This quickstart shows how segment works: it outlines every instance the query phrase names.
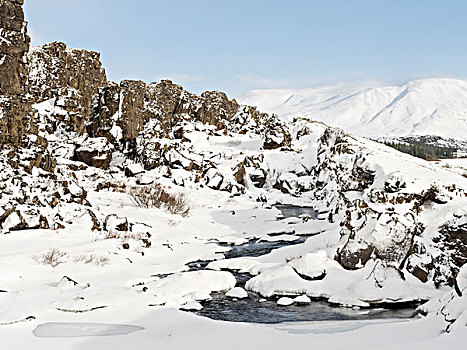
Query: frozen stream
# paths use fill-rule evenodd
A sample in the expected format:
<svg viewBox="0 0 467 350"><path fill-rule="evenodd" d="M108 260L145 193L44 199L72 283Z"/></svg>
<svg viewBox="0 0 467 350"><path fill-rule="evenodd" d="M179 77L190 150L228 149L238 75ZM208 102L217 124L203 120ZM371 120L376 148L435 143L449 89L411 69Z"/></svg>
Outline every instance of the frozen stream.
<svg viewBox="0 0 467 350"><path fill-rule="evenodd" d="M290 205L288 204L278 204L274 206L281 211L282 215L283 218L298 217L305 215L309 216L312 219L316 219L318 214L312 207Z"/></svg>
<svg viewBox="0 0 467 350"><path fill-rule="evenodd" d="M237 322L264 323L264 324L306 321L366 320L399 319L407 319L416 316L415 305L403 305L396 308L388 308L354 309L335 306L321 300L314 300L308 304L295 304L288 306L277 305L278 298L265 299L253 292L248 292L248 298L242 299L227 298L224 293L217 293L212 295L212 300L203 302L203 309L195 312L196 314L218 320ZM303 243L306 239L304 235L293 241L277 241L273 242L253 240L244 245L232 246L229 252L224 253L226 258L247 257L257 257L268 253L275 249L291 245ZM289 205L277 205L277 209L281 210L283 219L294 217L301 217L305 215L312 219L316 219L317 214L311 207L297 207ZM244 287L245 283L253 276L232 271L237 280L237 286ZM189 264L192 270L204 269L208 262L199 261Z"/></svg>
<svg viewBox="0 0 467 350"><path fill-rule="evenodd" d="M402 319L410 318L415 316L415 312L414 308L391 309L380 308L366 309L353 309L333 306L324 301L313 301L309 304L301 305L294 304L289 306L281 306L277 304L277 298L265 300L255 293L248 292L248 298L236 300L226 297L223 293L213 294L213 300L203 303L203 309L195 313L199 315L208 317L212 319L236 322L267 323L297 322L300 321L325 321L348 320Z"/></svg>

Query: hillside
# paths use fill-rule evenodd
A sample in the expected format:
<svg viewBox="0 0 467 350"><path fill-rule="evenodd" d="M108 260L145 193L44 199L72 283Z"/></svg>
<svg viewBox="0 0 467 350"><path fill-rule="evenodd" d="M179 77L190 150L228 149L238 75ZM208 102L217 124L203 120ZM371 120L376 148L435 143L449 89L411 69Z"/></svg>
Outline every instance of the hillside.
<svg viewBox="0 0 467 350"><path fill-rule="evenodd" d="M349 132L368 137L392 137L426 135L432 135L463 140L467 140L467 81L455 79L440 78L416 80L400 86L391 86L363 89L347 89L336 87L327 87L311 89L299 89L255 90L247 93L239 100L243 103L258 106L259 109L276 114L283 118L291 116L301 116L320 121L332 126L340 127Z"/></svg>

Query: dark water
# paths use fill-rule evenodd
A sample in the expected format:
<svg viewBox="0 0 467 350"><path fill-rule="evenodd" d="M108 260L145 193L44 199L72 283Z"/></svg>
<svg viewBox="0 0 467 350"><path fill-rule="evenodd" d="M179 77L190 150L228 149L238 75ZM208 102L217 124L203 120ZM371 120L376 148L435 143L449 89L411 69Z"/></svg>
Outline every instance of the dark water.
<svg viewBox="0 0 467 350"><path fill-rule="evenodd" d="M272 250L287 246L294 245L302 243L306 240L306 236L302 236L293 241L277 241L273 242L265 241L259 241L258 239L254 239L245 244L234 246L235 245L219 244L219 246L224 247L230 248L230 250L222 253L226 259L241 257L258 257L270 253ZM191 271L205 269L206 267L211 261L198 260L200 261L191 262L187 264Z"/></svg>
<svg viewBox="0 0 467 350"><path fill-rule="evenodd" d="M306 240L306 237L298 237L297 240L291 241L276 241L272 242L266 241L262 241L255 239L245 244L236 246L228 246L232 249L230 251L223 253L226 259L240 257L258 257L269 253L273 250L287 246L294 245L302 243ZM226 246L225 244L220 246Z"/></svg>
<svg viewBox="0 0 467 350"><path fill-rule="evenodd" d="M226 259L241 257L258 257L269 253L273 250L287 246L304 243L306 239L306 235L299 235L295 241L282 241L280 240L271 242L254 239L245 244L236 246L225 244L220 244L220 246L232 248L230 251L223 253ZM274 206L280 210L282 215L279 219L285 219L294 217L298 218L305 214L308 219L316 219L318 214L312 207L303 207L287 204L279 204ZM286 233L276 233L274 234L270 234L270 236L279 236Z"/></svg>
<svg viewBox="0 0 467 350"><path fill-rule="evenodd" d="M224 293L212 293L212 300L203 302L203 309L194 313L198 315L217 320L236 322L263 323L267 324L287 322L310 321L362 320L389 319L405 319L414 317L416 313L415 309L417 305L403 305L396 308L392 307L363 309L356 309L339 307L322 300L312 300L311 304L283 306L277 305L278 296L264 300L260 295L248 291L248 298L236 300L232 298L226 297ZM239 257L258 257L269 253L273 250L287 246L303 243L307 237L301 236L295 241L280 241L272 242L253 240L245 244L237 246L219 245L223 247L227 246L232 249L224 254L227 259ZM281 219L296 217L305 217L309 219L316 219L318 214L312 207L301 207L281 204L276 206L282 213ZM248 274L231 271L237 279L237 286L244 287L246 282L252 277ZM198 261L188 264L191 270L205 269L209 261Z"/></svg>
<svg viewBox="0 0 467 350"><path fill-rule="evenodd" d="M274 207L280 210L282 215L282 219L284 219L294 217L301 217L302 215L306 215L310 217L312 219L316 219L318 215L318 213L313 207L299 206L287 204L278 204L274 206Z"/></svg>
<svg viewBox="0 0 467 350"><path fill-rule="evenodd" d="M308 304L294 304L287 306L278 305L277 301L280 297L276 296L266 299L256 293L248 291L248 298L236 300L230 297L226 297L224 293L213 293L210 301L202 302L203 309L195 312L198 315L217 320L221 320L233 322L243 322L272 324L285 322L318 321L361 320L390 319L405 319L414 317L416 313L415 309L419 304L394 305L383 307L363 309L356 309L336 306L323 300L313 300ZM246 282L254 276L244 273L232 272L238 283L235 285L244 288Z"/></svg>
<svg viewBox="0 0 467 350"><path fill-rule="evenodd" d="M294 304L289 306L283 306L277 305L277 298L267 300L260 302L261 297L254 293L248 292L249 296L248 298L235 301L231 298L225 297L222 293L212 294L213 300L203 303L203 309L196 312L196 314L217 320L236 322L265 323L269 324L274 323L308 321L364 320L381 319L395 319L393 318L405 319L414 317L416 313L413 307L409 308L395 309L376 308L372 309L355 309L333 306L324 301L313 301L309 304L301 305Z"/></svg>

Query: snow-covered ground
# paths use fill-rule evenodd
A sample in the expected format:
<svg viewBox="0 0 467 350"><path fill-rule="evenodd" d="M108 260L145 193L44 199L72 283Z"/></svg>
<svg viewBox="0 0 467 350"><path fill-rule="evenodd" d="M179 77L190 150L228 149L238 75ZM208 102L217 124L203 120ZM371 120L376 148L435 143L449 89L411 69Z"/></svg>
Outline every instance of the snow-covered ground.
<svg viewBox="0 0 467 350"><path fill-rule="evenodd" d="M186 218L170 215L158 209L136 208L126 196L118 193L91 193L91 202L98 205L101 212L127 216L130 221L144 220L152 234L152 248L141 250L130 241L130 249L124 250L118 240L100 238L90 233L90 224L82 220L61 231L44 230L20 231L1 237L2 251L0 259L0 289L7 291L0 294L0 335L3 347L45 349L99 349L116 348L121 349L151 346L167 349L218 349L253 349L259 346L277 349L293 346L299 347L312 345L319 349L357 349L375 347L383 349L411 349L415 348L438 349L441 345L460 350L467 333L467 328L463 327L449 334L443 333L444 318L434 315L427 318L407 320L313 322L270 325L242 324L210 320L170 308L181 302L192 303L209 297L209 293L216 290L230 290L235 284L235 279L227 272L206 271L175 274L166 279L150 276L187 270L186 262L218 257L219 248L211 239L236 243L252 234L245 234L231 211L254 218L254 234L263 236L274 227L270 221L280 214L271 209L271 213L239 197L233 198L223 193L201 189L193 194L192 199L196 204L190 217ZM310 250L311 242L302 245L280 249L259 260L265 266L278 265L284 259ZM40 264L34 258L54 247L66 254L56 267ZM306 255L294 263L297 269L305 262L304 267L322 264L326 259L324 252L315 257ZM92 262L86 265L80 257L87 255L109 258L103 265ZM171 305L155 306L170 297ZM25 320L32 316L30 320L9 325L5 323Z"/></svg>
<svg viewBox="0 0 467 350"><path fill-rule="evenodd" d="M464 307L458 303L453 319L446 319L440 310L449 304L452 288L445 286L435 288L431 271L429 281L423 282L408 272L402 279L399 271L376 255L352 269L346 269L334 259L339 249L373 244L380 249L390 247L399 234L419 220L427 227L422 240L432 256L438 254L430 240L440 224L458 217L465 219L467 210L465 197L466 179L450 168L416 159L369 140L350 136L320 124L303 121L294 125L296 132L305 126L308 134L292 141L295 151L261 150L262 143L253 135L208 136L205 132L193 130L186 132L186 139L197 147L190 156L207 155L217 160L217 173L206 177L203 186L191 180L190 170L174 169L172 177L161 176L161 169L146 171L115 152L108 171L86 166L73 172L78 188L69 190L79 193L86 189L88 203L98 221L105 220L105 231L93 230L93 216L75 204L61 204L58 212L69 217L63 228L12 231L0 237L0 336L4 346L43 348L124 348L153 345L163 348L257 348L259 344L276 349L288 346L314 346L321 349L376 347L384 349L417 347L433 349L443 346L460 347L467 334L466 327L455 327L450 334L444 333L449 324L457 320ZM245 297L245 291L235 287L237 282L231 271L249 272L252 276L244 288L259 293L262 297L281 296L324 298L337 305L367 307L374 303L396 303L410 301L433 300L426 317L408 320L344 321L269 325L241 324L209 320L178 309L197 310L217 291L238 298ZM128 193L118 188L98 190L96 185L110 179L116 183L137 186L136 181L150 182L156 180L171 191L186 193L192 210L188 216L171 214L162 208L143 208L135 204ZM239 160L259 155L261 167L256 170L246 167L248 173L267 168L264 188L257 188L247 179L244 194L216 190L209 187L219 172L225 182ZM341 201L363 202L387 216L387 222L371 220L371 212L364 212L368 220L355 233L360 240L352 242L340 223L345 217L338 211ZM303 234L310 236L303 243L277 249L263 256L223 259L229 247L224 244L241 245L253 239L293 241ZM283 218L275 202L314 207L318 211L317 219L304 215L294 218ZM434 182L441 191L420 207L421 215L413 221L411 193L427 193ZM51 152L63 152L64 141L50 135ZM80 164L69 159L64 152L57 167L66 173L67 166ZM352 177L366 175L370 168L375 177L367 189L358 187L368 180ZM189 262L212 261L206 268L190 271ZM301 187L317 180L326 183L322 189ZM123 164L142 176L126 177ZM318 169L326 162L327 168L299 175L305 167ZM403 199L402 204L390 204L393 193ZM352 218L344 225L350 229L361 220ZM370 199L378 195L387 196L386 201ZM274 188L279 183L291 192ZM284 298L280 303L287 307L290 299ZM339 178L335 177L332 169L339 169ZM179 177L183 179L183 186L176 185ZM150 247L143 239L150 238ZM397 221L390 223L393 214ZM332 211L335 219L328 219Z"/></svg>
<svg viewBox="0 0 467 350"><path fill-rule="evenodd" d="M442 165L443 167L448 168L452 171L460 174L466 177L467 177L467 158L458 158L454 159L444 159L439 161L438 163Z"/></svg>

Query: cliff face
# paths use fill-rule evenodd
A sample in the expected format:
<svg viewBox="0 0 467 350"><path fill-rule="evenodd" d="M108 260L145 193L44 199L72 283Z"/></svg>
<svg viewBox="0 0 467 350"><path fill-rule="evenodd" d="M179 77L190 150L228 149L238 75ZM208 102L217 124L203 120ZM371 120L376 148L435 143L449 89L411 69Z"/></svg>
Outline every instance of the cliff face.
<svg viewBox="0 0 467 350"><path fill-rule="evenodd" d="M30 106L25 97L27 76L26 55L29 49L29 44L30 40L27 34L27 24L24 20L24 16L22 8L23 0L0 0L0 143L18 144L21 140L24 133L27 128Z"/></svg>
<svg viewBox="0 0 467 350"><path fill-rule="evenodd" d="M26 23L24 20L24 15L22 9L23 0L0 0L0 25L1 29L0 52L1 56L0 75L1 80L0 85L0 93L5 94L14 94L19 95L24 93L24 88L27 76L27 71L25 58L29 48L30 39L27 35Z"/></svg>
<svg viewBox="0 0 467 350"><path fill-rule="evenodd" d="M88 135L95 138L104 137L118 150L122 151L129 157L142 163L147 170L163 166L174 168L182 167L197 170L202 177L213 166L187 157L185 133L202 125L201 129L214 135L227 135L231 130L243 134L250 132L264 137L264 149L271 149L290 146L291 138L289 131L277 117L258 112L254 107L240 105L233 99L229 99L224 92L206 91L199 96L191 93L169 80L165 80L147 85L141 81L124 80L119 85L113 84L102 89L94 96L92 112L87 127ZM229 184L224 188L230 191L233 187Z"/></svg>
<svg viewBox="0 0 467 350"><path fill-rule="evenodd" d="M166 80L148 85L142 81L124 80L119 83L108 82L97 52L67 48L65 44L56 42L33 48L28 52L28 66L27 95L36 112L34 120L37 125L39 135L47 139L49 135L59 133L74 133L100 139L88 142L86 148L81 144L74 145L74 159L93 166L106 168L110 162L112 150L122 151L130 158L137 159L147 168L154 168L161 165L176 166L168 155L177 148L176 154L183 148L184 127L197 123L210 125L212 131L223 135L233 128L239 132L253 131L265 137L264 148L276 148L290 145L290 136L288 131L276 117L260 113L253 107L240 106L234 99L230 99L222 92L208 91L198 96L187 91L181 86ZM168 146L162 146L166 139L174 140ZM201 171L206 169L200 164L195 167Z"/></svg>
<svg viewBox="0 0 467 350"><path fill-rule="evenodd" d="M120 137L122 141L126 142L136 139L144 124L151 119L156 119L160 122L159 137L168 137L174 127L184 119L206 123L222 128L237 113L239 106L235 100L229 100L225 94L221 92L211 91L205 92L200 96L189 93L180 86L166 80L148 85L140 81L123 80L119 85L113 84L100 90L94 99L92 114L88 128L88 132L92 137L104 136L110 139L114 139ZM119 127L122 131L121 135L115 134L115 126Z"/></svg>
<svg viewBox="0 0 467 350"><path fill-rule="evenodd" d="M55 125L59 122L65 123L69 130L82 134L85 130L85 125L90 115L92 96L98 92L99 88L108 85L105 72L100 61L100 56L98 52L68 48L64 43L55 42L41 46L32 48L28 55L29 66L28 91L34 104L53 98L53 107L66 111L67 117L56 113L50 122Z"/></svg>

